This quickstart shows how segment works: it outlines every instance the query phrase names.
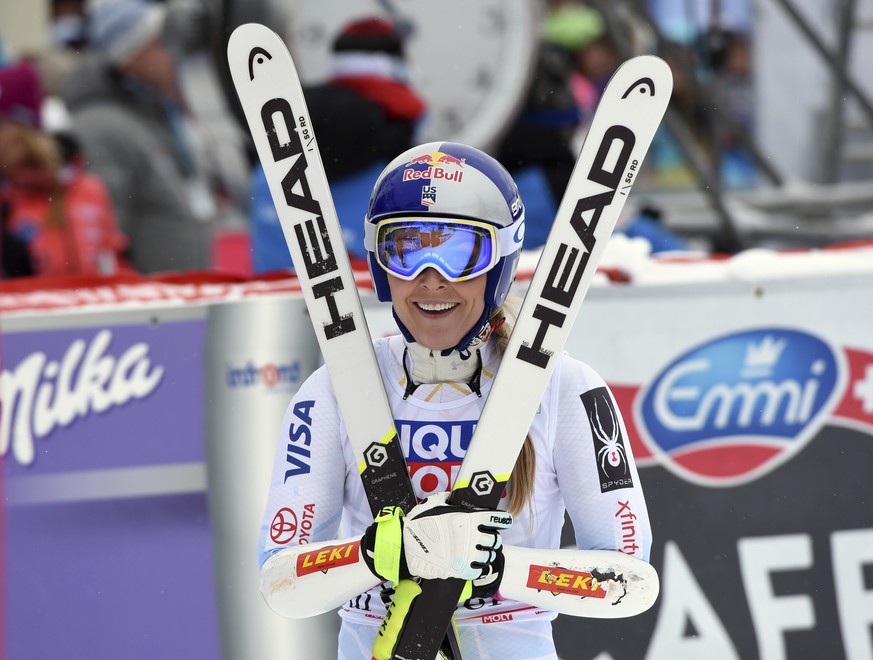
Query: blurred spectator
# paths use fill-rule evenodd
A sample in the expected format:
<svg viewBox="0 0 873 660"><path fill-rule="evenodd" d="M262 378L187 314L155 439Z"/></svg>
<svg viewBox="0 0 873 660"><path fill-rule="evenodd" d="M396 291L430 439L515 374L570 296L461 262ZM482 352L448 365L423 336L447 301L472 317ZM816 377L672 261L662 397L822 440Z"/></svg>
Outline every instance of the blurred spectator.
<svg viewBox="0 0 873 660"><path fill-rule="evenodd" d="M333 43L333 73L328 83L304 89L308 108L348 250L353 257L364 258L363 221L372 187L383 167L396 155L412 146L416 126L426 112L425 103L409 85L404 58L404 38L396 26L385 19L370 17L352 21L343 28ZM262 169L258 164L252 177L252 202L250 213L254 271L263 272L291 267L291 261Z"/></svg>
<svg viewBox="0 0 873 660"><path fill-rule="evenodd" d="M203 269L210 265L213 224L218 211L217 200L191 132L176 75L176 63L162 40L166 6L138 0L92 0L87 7L89 52L65 90L65 100L73 116L74 130L81 140L88 168L99 175L107 184L117 211L120 226L130 241L129 255L135 268L142 272Z"/></svg>
<svg viewBox="0 0 873 660"><path fill-rule="evenodd" d="M728 30L724 31L718 56L710 58L715 96L727 113L747 135L752 135L754 130L754 100L751 45L748 35ZM726 127L724 121L715 126L717 142L720 152L720 172L722 183L730 188L751 187L757 183L757 169L752 158L737 135Z"/></svg>
<svg viewBox="0 0 873 660"><path fill-rule="evenodd" d="M690 248L686 240L674 232L665 227L663 221L663 213L658 206L644 202L641 207L630 215L628 221L620 224L616 229L616 233L620 233L632 238L644 238L651 247L651 254L666 252L688 251Z"/></svg>
<svg viewBox="0 0 873 660"><path fill-rule="evenodd" d="M85 18L85 0L51 0L50 7L49 46L39 52L27 55L37 64L44 91L47 96L61 96L69 80L80 63L81 57L87 47L87 34Z"/></svg>
<svg viewBox="0 0 873 660"><path fill-rule="evenodd" d="M41 130L42 92L36 69L29 64L23 63L0 70L0 210L3 227L3 276L8 277L36 274L49 275L113 274L125 267L121 254L127 241L117 227L109 196L101 180L64 161L58 142Z"/></svg>
<svg viewBox="0 0 873 660"><path fill-rule="evenodd" d="M85 0L52 0L50 11L50 40L54 44L74 50L83 50L87 44L87 34L85 16Z"/></svg>
<svg viewBox="0 0 873 660"><path fill-rule="evenodd" d="M578 148L576 137L586 118L584 111L593 112L599 94L583 109L574 91L577 52L603 33L603 20L596 10L573 3L564 3L552 8L544 19L542 39L532 80L523 107L497 147L496 157L510 172L518 184L526 209L525 250L544 245L557 209L575 165Z"/></svg>
<svg viewBox="0 0 873 660"><path fill-rule="evenodd" d="M688 147L699 150L705 165L716 175L718 155L714 143L713 115L708 109L700 92L700 85L695 76L698 66L694 51L682 44L665 40L660 46L659 56L670 66L673 78L673 88L670 105L670 109L687 130L689 141ZM694 172L689 166L681 145L663 123L650 148L647 160L652 167L659 185L674 188L691 188L695 183Z"/></svg>

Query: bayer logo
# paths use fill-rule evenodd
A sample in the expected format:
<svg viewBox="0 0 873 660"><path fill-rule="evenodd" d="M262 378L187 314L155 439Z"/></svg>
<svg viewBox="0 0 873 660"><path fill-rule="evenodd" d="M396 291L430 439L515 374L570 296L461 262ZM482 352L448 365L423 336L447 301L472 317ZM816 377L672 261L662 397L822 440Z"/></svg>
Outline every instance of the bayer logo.
<svg viewBox="0 0 873 660"><path fill-rule="evenodd" d="M385 446L378 443L373 443L365 450L364 455L367 465L371 467L380 467L388 460L388 454Z"/></svg>

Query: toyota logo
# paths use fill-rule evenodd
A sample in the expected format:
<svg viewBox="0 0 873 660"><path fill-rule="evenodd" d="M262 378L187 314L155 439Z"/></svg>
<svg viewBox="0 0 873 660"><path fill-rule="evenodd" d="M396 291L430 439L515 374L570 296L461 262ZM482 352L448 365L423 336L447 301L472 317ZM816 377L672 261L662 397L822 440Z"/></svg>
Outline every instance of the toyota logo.
<svg viewBox="0 0 873 660"><path fill-rule="evenodd" d="M287 544L295 537L298 525L297 517L294 511L286 507L277 511L270 525L270 537L273 542L277 544Z"/></svg>

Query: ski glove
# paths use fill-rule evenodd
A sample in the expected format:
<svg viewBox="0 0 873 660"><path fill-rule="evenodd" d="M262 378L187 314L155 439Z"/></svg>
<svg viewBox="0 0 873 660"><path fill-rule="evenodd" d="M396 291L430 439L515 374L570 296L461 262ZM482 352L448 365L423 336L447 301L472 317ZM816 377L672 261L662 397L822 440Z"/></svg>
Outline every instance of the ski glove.
<svg viewBox="0 0 873 660"><path fill-rule="evenodd" d="M397 584L399 580L414 577L425 579L440 579L457 578L465 580L474 580L494 574L502 565L502 543L499 531L511 527L513 520L512 515L504 511L472 509L446 503L449 493L439 493L417 505L404 516L399 507L384 507L363 536L364 558L371 571L379 577Z"/></svg>

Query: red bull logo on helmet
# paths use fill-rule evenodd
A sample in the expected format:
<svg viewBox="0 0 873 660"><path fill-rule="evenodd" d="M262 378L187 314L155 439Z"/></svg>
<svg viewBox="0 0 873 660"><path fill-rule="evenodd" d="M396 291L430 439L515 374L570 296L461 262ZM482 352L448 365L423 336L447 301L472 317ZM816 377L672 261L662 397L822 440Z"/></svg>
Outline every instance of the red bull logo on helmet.
<svg viewBox="0 0 873 660"><path fill-rule="evenodd" d="M463 167L466 161L466 158L459 158L443 152L433 152L428 154L423 154L410 159L407 165L425 164L433 166L444 164L454 165Z"/></svg>
<svg viewBox="0 0 873 660"><path fill-rule="evenodd" d="M462 169L467 159L459 158L443 152L433 152L411 158L407 164L403 176L403 181L417 181L425 179L451 181L458 182L462 181L463 175ZM416 166L426 166L423 170ZM451 170L445 168L450 165Z"/></svg>

